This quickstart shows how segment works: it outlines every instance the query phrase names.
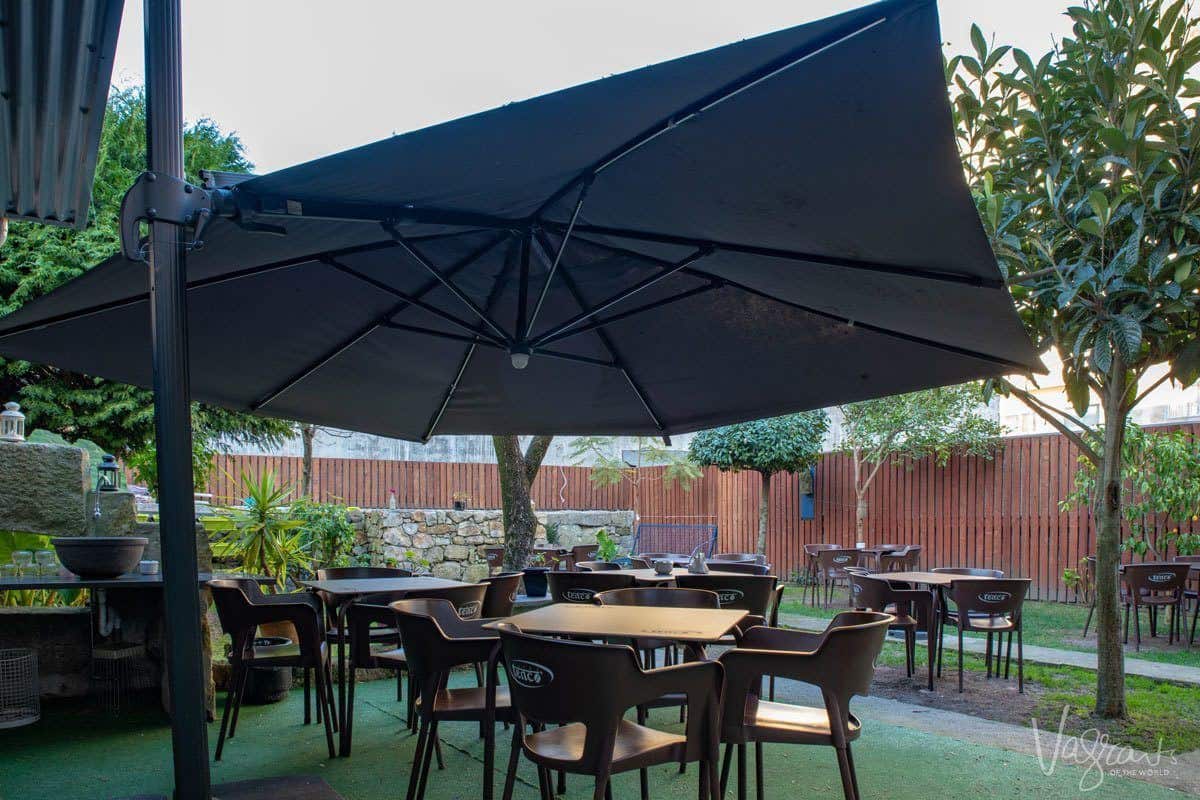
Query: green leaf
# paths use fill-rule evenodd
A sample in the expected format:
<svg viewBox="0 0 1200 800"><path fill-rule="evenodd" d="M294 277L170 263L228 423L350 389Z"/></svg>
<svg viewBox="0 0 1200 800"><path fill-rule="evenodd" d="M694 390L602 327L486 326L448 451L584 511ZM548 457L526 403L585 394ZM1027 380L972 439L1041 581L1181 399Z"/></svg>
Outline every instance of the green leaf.
<svg viewBox="0 0 1200 800"><path fill-rule="evenodd" d="M1031 59L1027 53L1020 49L1013 49L1013 55L1014 59L1019 68L1028 76L1032 79L1035 75L1035 68Z"/></svg>
<svg viewBox="0 0 1200 800"><path fill-rule="evenodd" d="M1116 152L1124 152L1128 147L1128 142L1125 135L1121 130L1111 127L1107 127L1100 130L1098 137L1106 147Z"/></svg>
<svg viewBox="0 0 1200 800"><path fill-rule="evenodd" d="M1076 226L1083 232L1098 238L1103 238L1103 227L1100 219L1093 217L1089 217L1080 221Z"/></svg>
<svg viewBox="0 0 1200 800"><path fill-rule="evenodd" d="M985 37L978 24L972 24L970 31L970 39L980 61L985 58L987 51L987 45Z"/></svg>
<svg viewBox="0 0 1200 800"><path fill-rule="evenodd" d="M1174 274L1175 283L1181 284L1189 278L1192 272L1193 266L1191 259L1180 259L1176 264Z"/></svg>
<svg viewBox="0 0 1200 800"><path fill-rule="evenodd" d="M1189 341L1179 352L1172 363L1171 370L1172 378L1186 388L1195 383L1200 377L1200 336Z"/></svg>
<svg viewBox="0 0 1200 800"><path fill-rule="evenodd" d="M1084 374L1072 372L1065 375L1065 386L1069 400L1077 415L1081 417L1087 414L1091 399L1090 388Z"/></svg>
<svg viewBox="0 0 1200 800"><path fill-rule="evenodd" d="M1141 346L1142 336L1142 329L1140 324L1128 315L1115 315L1110 319L1108 327L1114 343L1128 363L1136 360Z"/></svg>
<svg viewBox="0 0 1200 800"><path fill-rule="evenodd" d="M1105 194L1098 189L1094 189L1089 193L1088 198L1089 203L1095 214L1101 222L1102 226L1107 224L1110 217L1110 208L1108 200Z"/></svg>

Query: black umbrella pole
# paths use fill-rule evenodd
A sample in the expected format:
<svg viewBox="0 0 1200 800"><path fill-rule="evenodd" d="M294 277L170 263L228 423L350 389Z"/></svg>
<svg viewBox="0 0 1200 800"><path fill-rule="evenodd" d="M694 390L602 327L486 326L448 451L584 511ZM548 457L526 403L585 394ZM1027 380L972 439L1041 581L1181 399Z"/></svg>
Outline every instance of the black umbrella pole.
<svg viewBox="0 0 1200 800"><path fill-rule="evenodd" d="M186 298L186 243L184 231L173 223L155 222L150 225L149 253L156 436L168 675L172 709L172 739L176 800L208 800L211 796L208 763L206 705L202 652L192 471L192 444ZM147 94L147 169L165 176L183 177L181 41L179 0L145 0L145 51Z"/></svg>

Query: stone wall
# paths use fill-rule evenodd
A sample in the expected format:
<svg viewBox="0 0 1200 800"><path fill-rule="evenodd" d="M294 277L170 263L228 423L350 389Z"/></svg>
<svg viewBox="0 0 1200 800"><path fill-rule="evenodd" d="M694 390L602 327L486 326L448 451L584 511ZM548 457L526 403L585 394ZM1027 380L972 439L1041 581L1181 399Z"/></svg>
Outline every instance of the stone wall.
<svg viewBox="0 0 1200 800"><path fill-rule="evenodd" d="M82 449L62 445L0 442L0 530L33 533L55 536L82 535L85 531L85 478L87 471L87 455Z"/></svg>
<svg viewBox="0 0 1200 800"><path fill-rule="evenodd" d="M365 509L350 513L358 535L354 554L357 560L380 566L393 563L399 566L411 566L420 561L428 561L430 569L435 576L459 580L475 581L489 574L484 550L488 546L501 546L504 540L501 510L495 509L466 510L424 509ZM539 542L546 542L547 525L557 531L558 543L565 548L580 544L596 543L596 533L602 529L619 540L622 547L628 548L632 544L633 511L566 511L537 512L539 524L536 535Z"/></svg>

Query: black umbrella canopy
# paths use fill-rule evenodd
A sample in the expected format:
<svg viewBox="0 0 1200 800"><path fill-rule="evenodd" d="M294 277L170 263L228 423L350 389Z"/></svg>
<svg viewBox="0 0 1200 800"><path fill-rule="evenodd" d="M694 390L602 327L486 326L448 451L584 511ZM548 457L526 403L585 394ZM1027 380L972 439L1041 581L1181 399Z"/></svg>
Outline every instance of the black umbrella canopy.
<svg viewBox="0 0 1200 800"><path fill-rule="evenodd" d="M944 84L935 3L891 0L844 14L442 124L259 177L224 180L223 217L211 224L188 260L191 381L195 399L233 408L410 439L465 433L671 433L1041 367L1012 306L962 176ZM0 354L142 385L151 385L146 265L118 256L0 322Z"/></svg>

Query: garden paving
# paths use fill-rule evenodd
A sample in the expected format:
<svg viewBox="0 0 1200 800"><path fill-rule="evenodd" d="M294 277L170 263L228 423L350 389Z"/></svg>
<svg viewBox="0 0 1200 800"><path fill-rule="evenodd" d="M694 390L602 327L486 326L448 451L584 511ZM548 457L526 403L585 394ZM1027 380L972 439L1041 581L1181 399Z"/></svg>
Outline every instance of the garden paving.
<svg viewBox="0 0 1200 800"><path fill-rule="evenodd" d="M1178 795L1161 786L1107 774L1097 788L1081 791L1092 779L1082 767L1060 764L1047 776L1034 758L1013 743L1014 728L885 700L859 698L855 710L864 717L865 731L855 750L863 796L898 800L987 795L988 799L1040 797L1159 800ZM162 715L148 711L113 717L94 709L54 704L46 707L43 720L34 726L0 733L0 800L90 800L168 791L170 783L170 732ZM301 693L295 690L281 705L244 708L236 738L229 743L221 763L212 765L214 783L286 774L313 774L322 777L348 800L391 800L404 794L415 738L405 732L391 680L361 684L352 758L328 760L321 725L302 726ZM767 797L842 796L835 758L827 748L767 745ZM480 792L482 744L471 724L443 725L448 770L432 773L427 797L431 800L477 799ZM680 777L672 766L651 770L653 797L669 799L695 797L695 769ZM633 774L616 777L614 798L636 797L637 777ZM532 799L537 795L532 770L524 763L516 797ZM585 778L571 778L567 798L591 797ZM780 681L783 697L810 697L800 685ZM659 711L651 722L672 729L678 728L674 714ZM509 740L501 733L496 763L506 764ZM215 744L216 723L209 730Z"/></svg>
<svg viewBox="0 0 1200 800"><path fill-rule="evenodd" d="M1124 661L1126 674L1181 683L1200 684L1200 668L1135 658L1127 656ZM1069 666L1093 670L1097 669L1097 655L1093 653L1025 644L1024 649L1025 660L1044 664ZM828 626L830 620L800 615L780 614L780 624L801 630L822 631ZM986 640L982 637L965 637L964 642L964 652L983 654L986 648ZM944 640L948 650L957 650L957 635L945 635Z"/></svg>

